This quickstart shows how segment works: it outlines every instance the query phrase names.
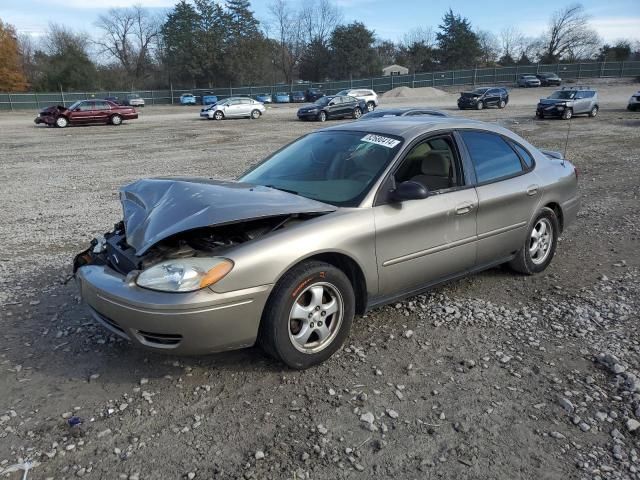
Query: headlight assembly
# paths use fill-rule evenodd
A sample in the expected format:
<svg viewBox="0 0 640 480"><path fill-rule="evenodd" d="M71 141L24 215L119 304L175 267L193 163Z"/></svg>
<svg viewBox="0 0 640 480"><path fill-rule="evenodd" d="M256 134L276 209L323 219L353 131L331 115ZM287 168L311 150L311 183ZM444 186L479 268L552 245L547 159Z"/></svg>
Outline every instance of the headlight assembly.
<svg viewBox="0 0 640 480"><path fill-rule="evenodd" d="M226 276L232 269L234 265L232 261L221 257L200 258L196 257L167 260L157 264L143 271L136 280L138 286L149 289L167 292L189 292L198 290L212 285Z"/></svg>

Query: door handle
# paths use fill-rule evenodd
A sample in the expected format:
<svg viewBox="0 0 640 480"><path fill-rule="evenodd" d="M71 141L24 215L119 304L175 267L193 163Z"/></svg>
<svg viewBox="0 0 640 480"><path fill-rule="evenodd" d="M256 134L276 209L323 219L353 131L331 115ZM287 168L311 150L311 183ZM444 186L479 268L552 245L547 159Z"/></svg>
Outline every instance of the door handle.
<svg viewBox="0 0 640 480"><path fill-rule="evenodd" d="M537 185L529 185L531 186L527 187L527 195L532 196L536 195L538 192L539 186Z"/></svg>
<svg viewBox="0 0 640 480"><path fill-rule="evenodd" d="M458 205L455 210L457 215L463 215L468 213L474 209L475 205L475 204L471 202L469 202Z"/></svg>

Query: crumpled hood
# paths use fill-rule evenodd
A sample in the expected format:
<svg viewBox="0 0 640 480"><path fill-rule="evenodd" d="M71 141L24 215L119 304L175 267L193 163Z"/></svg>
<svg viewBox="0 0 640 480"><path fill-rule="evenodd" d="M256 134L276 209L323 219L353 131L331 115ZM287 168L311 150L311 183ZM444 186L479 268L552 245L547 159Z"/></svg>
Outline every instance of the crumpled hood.
<svg viewBox="0 0 640 480"><path fill-rule="evenodd" d="M123 208L125 230L127 243L136 250L136 255L141 256L151 247L160 241L180 232L211 226L215 226L282 215L309 213L327 213L337 210L337 207L271 188L243 183L202 178L158 178L156 179L142 179L121 188L120 197Z"/></svg>
<svg viewBox="0 0 640 480"><path fill-rule="evenodd" d="M565 103L574 101L571 99L554 99L546 98L544 99L540 99L539 104L544 105L554 105L560 103Z"/></svg>
<svg viewBox="0 0 640 480"><path fill-rule="evenodd" d="M475 92L461 92L460 94L461 98L468 99L472 98L476 98L482 96L483 94Z"/></svg>
<svg viewBox="0 0 640 480"><path fill-rule="evenodd" d="M67 110L68 109L64 106L60 105L55 105L57 106L52 106L46 107L40 110L40 113L52 113L63 112Z"/></svg>

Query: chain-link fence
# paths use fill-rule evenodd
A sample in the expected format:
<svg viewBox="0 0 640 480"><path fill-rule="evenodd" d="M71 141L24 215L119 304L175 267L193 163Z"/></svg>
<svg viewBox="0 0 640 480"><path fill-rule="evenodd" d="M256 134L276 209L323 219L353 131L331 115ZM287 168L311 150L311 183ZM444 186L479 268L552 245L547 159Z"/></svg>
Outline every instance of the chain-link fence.
<svg viewBox="0 0 640 480"><path fill-rule="evenodd" d="M319 83L301 83L206 89L182 89L90 92L0 93L0 111L12 111L22 109L39 109L45 106L58 104L68 106L78 100L96 98L117 97L122 100L131 94L137 94L145 100L146 105L180 105L180 95L187 93L194 94L199 101L203 95L212 94L221 99L231 96L249 96L254 97L259 94L267 93L303 91L309 88L320 88L327 94L334 94L341 90L352 88L370 88L380 94L400 86L416 87L436 87L462 85L476 85L491 84L514 85L518 77L523 74L535 74L543 72L552 72L567 80L614 77L640 77L640 61L628 62L598 62L567 64L539 64L518 66L441 71L394 76L387 76L365 79L334 81Z"/></svg>

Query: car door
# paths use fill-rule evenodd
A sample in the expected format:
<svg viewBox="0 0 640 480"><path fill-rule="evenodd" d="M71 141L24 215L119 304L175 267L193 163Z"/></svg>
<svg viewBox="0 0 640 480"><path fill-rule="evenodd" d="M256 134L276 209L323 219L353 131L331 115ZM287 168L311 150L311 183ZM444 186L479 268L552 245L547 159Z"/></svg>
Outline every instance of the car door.
<svg viewBox="0 0 640 480"><path fill-rule="evenodd" d="M242 116L242 107L240 99L234 99L227 101L228 105L225 111L225 117L237 117Z"/></svg>
<svg viewBox="0 0 640 480"><path fill-rule="evenodd" d="M341 115L342 101L341 97L333 97L329 102L326 108L327 116L331 118L339 117Z"/></svg>
<svg viewBox="0 0 640 480"><path fill-rule="evenodd" d="M492 106L496 104L496 94L497 90L495 89L490 89L485 92L484 99L484 103L488 106Z"/></svg>
<svg viewBox="0 0 640 480"><path fill-rule="evenodd" d="M83 124L90 123L94 116L94 101L83 101L72 111L70 113L70 123L75 124Z"/></svg>
<svg viewBox="0 0 640 480"><path fill-rule="evenodd" d="M448 133L425 138L411 146L401 162L382 187L373 210L376 227L376 251L378 267L380 296L390 297L400 293L408 293L469 270L474 266L476 258L476 217L477 195L475 189L464 176L460 157L452 135ZM430 193L425 199L405 201L401 203L394 202L387 192L403 181L415 181L425 186Z"/></svg>
<svg viewBox="0 0 640 480"><path fill-rule="evenodd" d="M351 116L355 108L359 106L359 102L355 97L351 96L343 97L343 107L341 111L343 116Z"/></svg>
<svg viewBox="0 0 640 480"><path fill-rule="evenodd" d="M251 100L247 98L243 98L239 100L239 115L242 116L250 116L252 106L251 104Z"/></svg>
<svg viewBox="0 0 640 480"><path fill-rule="evenodd" d="M574 114L585 113L589 112L591 108L591 99L588 91L577 91L574 101Z"/></svg>
<svg viewBox="0 0 640 480"><path fill-rule="evenodd" d="M477 265L484 266L498 262L505 259L522 248L528 225L538 207L541 196L540 182L533 168L533 164L527 165L524 159L517 152L516 143L496 133L476 130L463 130L459 132L465 148L465 154L468 155L475 170L478 202L477 219ZM519 148L527 152L520 144Z"/></svg>
<svg viewBox="0 0 640 480"><path fill-rule="evenodd" d="M93 113L93 117L92 121L101 122L105 123L108 122L109 117L111 113L111 109L108 103L104 101L95 101L95 104Z"/></svg>

